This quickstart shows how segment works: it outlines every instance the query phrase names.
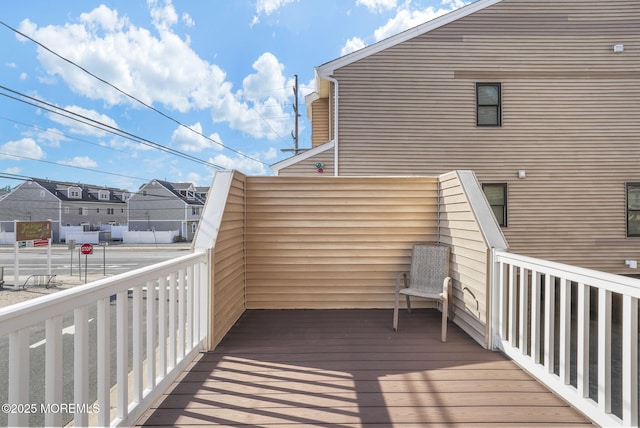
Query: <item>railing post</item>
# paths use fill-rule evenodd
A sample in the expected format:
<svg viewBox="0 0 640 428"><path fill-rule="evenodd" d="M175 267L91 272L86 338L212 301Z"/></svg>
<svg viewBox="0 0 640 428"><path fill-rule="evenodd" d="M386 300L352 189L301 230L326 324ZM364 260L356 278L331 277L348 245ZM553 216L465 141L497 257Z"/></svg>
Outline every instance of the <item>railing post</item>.
<svg viewBox="0 0 640 428"><path fill-rule="evenodd" d="M156 385L156 322L161 322L161 320L156 318L155 287L158 281L147 281L146 286L146 309L146 324L147 328L146 335L147 374L147 390L151 391Z"/></svg>

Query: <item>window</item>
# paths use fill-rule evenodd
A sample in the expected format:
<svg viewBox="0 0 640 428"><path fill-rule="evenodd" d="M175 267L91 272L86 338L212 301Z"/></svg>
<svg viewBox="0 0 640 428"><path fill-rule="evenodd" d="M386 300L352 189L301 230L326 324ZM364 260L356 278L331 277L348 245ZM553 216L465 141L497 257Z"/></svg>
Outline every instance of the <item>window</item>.
<svg viewBox="0 0 640 428"><path fill-rule="evenodd" d="M483 184L482 187L486 197L500 226L505 228L507 225L507 185L503 183L497 184Z"/></svg>
<svg viewBox="0 0 640 428"><path fill-rule="evenodd" d="M68 207L64 207L64 212L65 214L69 214L70 212L70 208Z"/></svg>
<svg viewBox="0 0 640 428"><path fill-rule="evenodd" d="M501 83L476 83L476 90L477 112L477 126L501 126Z"/></svg>
<svg viewBox="0 0 640 428"><path fill-rule="evenodd" d="M200 208L198 207L192 207L192 215L199 215L200 213Z"/></svg>
<svg viewBox="0 0 640 428"><path fill-rule="evenodd" d="M627 183L627 237L636 237L640 236L640 183Z"/></svg>
<svg viewBox="0 0 640 428"><path fill-rule="evenodd" d="M107 208L107 214L109 215L113 215L114 213L114 208Z"/></svg>
<svg viewBox="0 0 640 428"><path fill-rule="evenodd" d="M80 216L84 216L88 215L88 208L84 207L80 208L78 213Z"/></svg>

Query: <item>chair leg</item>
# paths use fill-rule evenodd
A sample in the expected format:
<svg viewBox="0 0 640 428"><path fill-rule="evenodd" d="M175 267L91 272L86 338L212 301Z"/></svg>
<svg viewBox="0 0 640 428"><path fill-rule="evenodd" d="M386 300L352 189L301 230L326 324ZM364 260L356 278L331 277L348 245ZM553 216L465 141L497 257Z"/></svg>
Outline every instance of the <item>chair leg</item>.
<svg viewBox="0 0 640 428"><path fill-rule="evenodd" d="M406 300L407 310L410 314L411 313L411 309L410 296L408 295L406 295Z"/></svg>
<svg viewBox="0 0 640 428"><path fill-rule="evenodd" d="M393 325L393 330L397 332L398 326L398 320L399 300L399 293L396 292L395 295L394 304Z"/></svg>
<svg viewBox="0 0 640 428"><path fill-rule="evenodd" d="M442 319L441 336L441 340L442 342L446 342L447 338L447 334L448 312L448 299L443 299L442 304Z"/></svg>

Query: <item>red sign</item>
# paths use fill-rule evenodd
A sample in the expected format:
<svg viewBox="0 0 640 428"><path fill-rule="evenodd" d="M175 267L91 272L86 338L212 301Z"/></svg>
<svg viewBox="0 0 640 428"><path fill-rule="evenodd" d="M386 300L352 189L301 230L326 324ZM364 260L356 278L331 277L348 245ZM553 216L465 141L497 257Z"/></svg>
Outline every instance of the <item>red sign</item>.
<svg viewBox="0 0 640 428"><path fill-rule="evenodd" d="M33 243L34 247L48 246L48 239L37 239L39 240L34 240Z"/></svg>
<svg viewBox="0 0 640 428"><path fill-rule="evenodd" d="M84 244L83 243L80 249L82 254L85 255L89 255L93 253L93 247L91 244L87 243Z"/></svg>

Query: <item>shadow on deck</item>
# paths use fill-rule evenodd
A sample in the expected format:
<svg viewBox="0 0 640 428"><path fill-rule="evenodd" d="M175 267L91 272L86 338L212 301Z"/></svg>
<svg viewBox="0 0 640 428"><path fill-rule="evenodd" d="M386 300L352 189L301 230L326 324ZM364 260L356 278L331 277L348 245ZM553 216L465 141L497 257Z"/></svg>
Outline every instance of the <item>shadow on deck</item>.
<svg viewBox="0 0 640 428"><path fill-rule="evenodd" d="M546 426L592 425L587 419L527 374L502 354L483 349L456 326L450 323L448 343L439 342L440 313L434 310L401 311L398 334L391 331L392 310L248 310L241 318L214 352L203 353L137 423L144 426L186 426L203 425L280 427L293 425L355 427L372 425L387 426Z"/></svg>

